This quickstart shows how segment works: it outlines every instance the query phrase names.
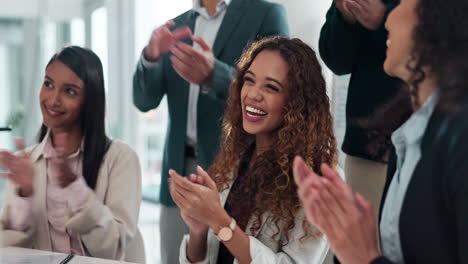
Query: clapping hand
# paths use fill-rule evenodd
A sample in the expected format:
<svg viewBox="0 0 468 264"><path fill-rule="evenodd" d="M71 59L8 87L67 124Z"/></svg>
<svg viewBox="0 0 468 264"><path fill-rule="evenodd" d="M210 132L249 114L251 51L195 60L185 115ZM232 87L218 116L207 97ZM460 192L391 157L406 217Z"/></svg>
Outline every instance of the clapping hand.
<svg viewBox="0 0 468 264"><path fill-rule="evenodd" d="M191 83L202 85L208 85L212 80L215 60L213 52L209 45L201 38L193 36L192 40L200 46L201 50L196 49L188 44L181 42L177 42L171 49L173 56L170 57L171 62L174 69L182 78Z"/></svg>
<svg viewBox="0 0 468 264"><path fill-rule="evenodd" d="M23 139L16 138L15 141L16 146L19 151L16 155L10 152L6 151L0 151L0 166L4 167L8 171L4 173L0 173L0 176L7 178L19 187L19 194L22 196L27 197L32 195L34 190L34 168L33 164L25 150L25 144Z"/></svg>
<svg viewBox="0 0 468 264"><path fill-rule="evenodd" d="M354 24L356 23L356 19L354 15L349 8L348 3L350 1L344 0L334 0L335 5L340 12L346 22L350 24Z"/></svg>
<svg viewBox="0 0 468 264"><path fill-rule="evenodd" d="M197 175L193 174L186 178L183 177L173 170L169 170L170 177L170 192L173 199L180 209L182 217L193 233L200 234L206 234L209 226L209 219L219 210L224 210L221 206L219 195L216 185L205 171L201 167L197 167Z"/></svg>
<svg viewBox="0 0 468 264"><path fill-rule="evenodd" d="M342 264L352 264L369 263L380 255L379 248L378 250L376 223L372 210L372 205L359 194L354 194L350 188L340 177L337 173L326 164L322 164L321 168L322 176L320 176L314 172L307 166L302 158L296 157L293 167L293 172L296 183L298 187L298 194L301 200L308 219L315 226L326 235L332 249Z"/></svg>
<svg viewBox="0 0 468 264"><path fill-rule="evenodd" d="M382 24L384 19L387 8L385 4L380 0L339 0L344 2L344 10L348 10L345 12L350 12L352 15L361 25L369 30L375 30L379 28Z"/></svg>
<svg viewBox="0 0 468 264"><path fill-rule="evenodd" d="M193 35L189 27L184 26L172 32L170 30L171 27L175 26L175 22L171 20L153 31L149 42L145 48L143 54L146 59L150 61L157 61L159 58L170 50L176 42L182 39L189 38Z"/></svg>

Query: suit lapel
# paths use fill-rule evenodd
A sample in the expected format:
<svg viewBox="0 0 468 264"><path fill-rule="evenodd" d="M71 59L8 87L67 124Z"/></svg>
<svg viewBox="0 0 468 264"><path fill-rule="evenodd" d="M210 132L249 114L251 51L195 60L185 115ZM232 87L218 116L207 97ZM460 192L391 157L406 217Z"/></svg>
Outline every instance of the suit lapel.
<svg viewBox="0 0 468 264"><path fill-rule="evenodd" d="M195 26L196 18L197 18L199 14L196 12L192 10L191 10L187 18L186 25L191 29L192 33L195 31ZM190 44L192 42L191 39L187 39L190 40Z"/></svg>
<svg viewBox="0 0 468 264"><path fill-rule="evenodd" d="M181 98L179 107L183 113L187 113L188 103L189 99L189 95L190 83L186 81L181 77L177 74L176 74L181 82L180 81L181 87ZM187 12L185 17L180 22L180 26L188 26L192 32L193 33L194 32L195 22L198 15L198 13L192 10L191 10ZM193 42L190 38L186 38L180 41L188 45L192 46ZM184 114L185 119L183 122L184 126L182 127L183 131L186 131L186 126L188 118L187 114ZM172 65L168 66L172 69Z"/></svg>
<svg viewBox="0 0 468 264"><path fill-rule="evenodd" d="M192 10L191 10L186 13L185 19L181 22L180 26L188 26L192 32L193 33L195 29L195 22L198 15L198 13ZM182 42L192 45L193 43L191 39L189 38L185 39L183 39Z"/></svg>
<svg viewBox="0 0 468 264"><path fill-rule="evenodd" d="M222 23L218 31L217 36L215 42L213 46L213 52L215 57L218 57L223 48L231 35L233 31L237 26L241 19L243 15L242 10L246 0L233 0L229 5L226 11L226 13Z"/></svg>

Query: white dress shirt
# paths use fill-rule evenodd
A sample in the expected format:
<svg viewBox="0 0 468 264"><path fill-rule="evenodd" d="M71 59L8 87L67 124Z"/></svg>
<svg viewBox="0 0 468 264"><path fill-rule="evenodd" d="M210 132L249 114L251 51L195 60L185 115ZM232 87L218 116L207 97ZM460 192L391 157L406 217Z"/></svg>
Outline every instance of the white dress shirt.
<svg viewBox="0 0 468 264"><path fill-rule="evenodd" d="M217 5L215 14L211 16L208 15L206 8L201 5L200 0L194 0L192 10L198 14L195 23L193 34L205 40L206 43L211 47L213 47L217 34L225 15L228 6L232 0L221 0ZM190 83L187 116L187 121L186 140L188 145L195 147L197 144L197 108L198 98L200 91L200 85L192 83ZM157 62L150 62L146 60L142 54L141 58L143 66L148 68L157 66ZM193 43L193 47L196 49L201 50L198 44Z"/></svg>
<svg viewBox="0 0 468 264"><path fill-rule="evenodd" d="M400 241L399 224L401 210L408 186L412 177L414 170L420 159L421 155L421 142L430 118L436 105L438 97L436 92L431 96L417 112L413 113L407 121L393 133L391 139L396 151L397 159L397 167L389 187L383 207L380 229L383 255L392 261L400 264L404 263L403 254Z"/></svg>

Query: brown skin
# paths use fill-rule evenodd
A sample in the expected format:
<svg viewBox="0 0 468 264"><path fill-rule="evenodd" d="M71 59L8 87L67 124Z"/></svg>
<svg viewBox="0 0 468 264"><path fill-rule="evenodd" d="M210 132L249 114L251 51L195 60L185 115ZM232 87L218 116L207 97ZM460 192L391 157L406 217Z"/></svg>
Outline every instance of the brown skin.
<svg viewBox="0 0 468 264"><path fill-rule="evenodd" d="M40 104L43 117L43 123L52 131L52 138L55 139L56 135L65 134L67 138L59 142L64 144L63 148L64 154L70 154L77 150L81 143L81 130L80 121L81 109L84 102L85 88L83 81L72 71L64 64L59 61L55 61L50 64L46 70L46 76L40 94ZM53 144L57 143L53 140Z"/></svg>
<svg viewBox="0 0 468 264"><path fill-rule="evenodd" d="M417 0L403 0L389 15L385 24L385 26L389 33L387 43L387 57L384 63L384 70L391 76L397 77L409 84L413 75L412 71L408 70L407 65L410 60L413 67L414 60L411 60L411 52L413 49L413 41L407 41L413 38L413 29L417 26L418 20L416 13L416 6ZM435 89L435 81L426 66L423 70L426 74L426 78L419 84L418 97L419 102L413 102L413 106L417 107L423 104L429 97ZM411 84L409 89L412 89Z"/></svg>
<svg viewBox="0 0 468 264"><path fill-rule="evenodd" d="M376 30L382 25L387 7L382 0L345 0L345 6L349 11L355 19L358 22L364 27L369 30Z"/></svg>
<svg viewBox="0 0 468 264"><path fill-rule="evenodd" d="M288 65L277 51L266 50L259 53L244 76L244 84L241 90L241 102L243 117L243 129L248 133L256 136L256 154L258 155L270 149L277 137L278 129L283 122L284 118L284 111L287 95L285 87L287 80ZM258 108L267 113L261 121L255 122L251 122L246 118L247 106Z"/></svg>
<svg viewBox="0 0 468 264"><path fill-rule="evenodd" d="M358 22L364 27L370 30L375 30L379 28L383 21L384 15L385 17L386 7L382 0L334 0L335 5L342 15L345 21L350 24L354 24Z"/></svg>
<svg viewBox="0 0 468 264"><path fill-rule="evenodd" d="M40 92L40 105L43 116L43 122L50 130L52 143L57 152L57 156L51 159L51 166L58 166L60 186L64 189L77 178L77 175L73 174L66 161L66 157L70 154L77 151L81 144L82 137L81 133L80 120L81 110L84 102L85 88L83 81L72 71L64 64L59 61L54 61L47 67L45 79ZM10 172L1 174L16 184L19 188L19 194L23 196L30 196L34 192L33 187L34 167L27 153L22 151L17 155L4 151L0 153L0 164ZM24 143L16 143L19 150L24 149Z"/></svg>
<svg viewBox="0 0 468 264"><path fill-rule="evenodd" d="M345 21L350 24L354 24L356 23L356 19L353 13L350 11L348 3L350 1L344 0L334 0L335 5L342 15Z"/></svg>

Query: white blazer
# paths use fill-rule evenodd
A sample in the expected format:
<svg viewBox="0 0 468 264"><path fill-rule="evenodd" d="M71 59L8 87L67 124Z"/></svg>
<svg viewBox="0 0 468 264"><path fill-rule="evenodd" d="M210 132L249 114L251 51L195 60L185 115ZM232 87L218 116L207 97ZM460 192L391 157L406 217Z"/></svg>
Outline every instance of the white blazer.
<svg viewBox="0 0 468 264"><path fill-rule="evenodd" d="M250 252L252 259L252 264L306 264L322 264L327 254L329 247L327 242L324 237L306 239L301 242L300 239L304 234L302 226L305 215L302 209L296 218L295 226L291 233L292 241L282 248L280 243L271 238L275 231L274 224L270 222L266 223L265 219L269 219L267 214L262 217L262 225L255 235L250 233L250 228L253 223L251 218L245 231L248 236L250 244ZM207 253L205 259L195 264L216 264L220 243L215 236L213 230L209 229L207 240ZM185 235L181 243L179 259L181 264L188 264L192 263L186 258L186 251L189 235ZM224 206L233 183L231 183L229 188L220 193L221 204ZM235 258L233 264L239 263ZM280 233L280 238L284 235Z"/></svg>

